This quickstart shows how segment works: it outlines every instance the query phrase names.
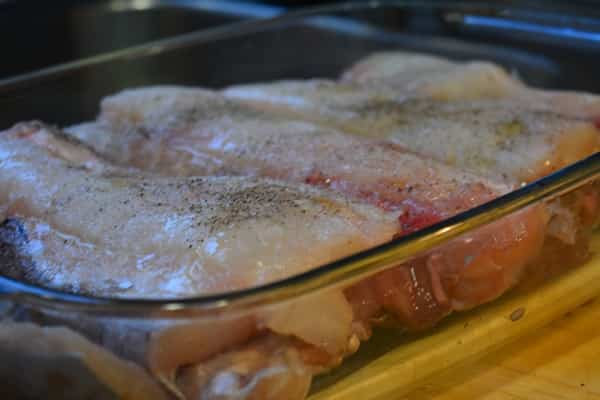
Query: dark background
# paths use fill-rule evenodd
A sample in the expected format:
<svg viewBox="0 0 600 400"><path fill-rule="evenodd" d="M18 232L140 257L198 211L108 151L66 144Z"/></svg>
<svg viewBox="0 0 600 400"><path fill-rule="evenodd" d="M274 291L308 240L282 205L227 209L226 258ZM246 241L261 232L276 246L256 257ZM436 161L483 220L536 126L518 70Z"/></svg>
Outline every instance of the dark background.
<svg viewBox="0 0 600 400"><path fill-rule="evenodd" d="M140 8L134 5L145 1L69 0L0 0L0 47L2 51L2 61L0 65L0 79L17 75L54 65L100 54L180 34L214 27L252 17L268 16L269 11L263 7L275 7L293 9L327 3L332 4L337 1L299 0L236 1L241 7L226 7L222 10L208 10L202 6L203 2L184 1L172 6ZM588 6L600 6L600 2L591 0L567 1L545 0L527 2L540 5L559 4L567 7ZM381 18L394 22L395 15L387 15ZM212 4L233 4L226 0ZM498 0L499 4L509 2ZM263 6L252 7L255 3Z"/></svg>
<svg viewBox="0 0 600 400"><path fill-rule="evenodd" d="M225 13L208 13L186 6L176 6L139 10L123 8L119 10L111 9L115 1L49 0L0 0L0 46L3 56L0 65L0 79L6 77L31 71L44 67L142 43L148 41L232 22L248 17L248 6L238 15L230 9ZM238 3L251 4L255 3L296 9L300 7L328 3L336 3L336 1L300 0L271 0L254 2L238 0ZM560 3L568 6L581 5L600 5L599 1L560 1L547 0L532 2L539 4ZM120 4L134 3L125 1Z"/></svg>

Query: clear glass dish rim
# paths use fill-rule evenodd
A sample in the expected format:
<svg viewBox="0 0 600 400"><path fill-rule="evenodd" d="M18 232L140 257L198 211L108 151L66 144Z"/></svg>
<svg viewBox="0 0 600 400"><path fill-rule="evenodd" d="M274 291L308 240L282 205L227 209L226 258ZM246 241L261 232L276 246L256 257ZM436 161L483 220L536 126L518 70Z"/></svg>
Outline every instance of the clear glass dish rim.
<svg viewBox="0 0 600 400"><path fill-rule="evenodd" d="M587 158L484 204L459 214L429 227L345 258L275 282L242 290L185 298L163 299L125 299L73 294L20 281L0 275L0 298L30 306L116 316L144 315L150 312L153 316L172 317L194 313L211 313L229 310L244 310L285 301L338 285L346 284L396 265L461 235L539 202L573 190L600 177L600 151ZM0 96L82 68L117 60L159 53L222 38L266 30L275 26L329 13L366 10L383 7L442 8L459 9L463 11L485 7L495 11L516 9L512 4L491 4L483 2L463 2L455 3L431 1L386 1L363 3L346 3L330 6L315 7L285 14L271 18L234 23L225 26L194 32L43 69L35 72L0 80ZM543 6L541 10L564 12L562 8ZM526 3L527 9L519 5L518 10L532 10Z"/></svg>

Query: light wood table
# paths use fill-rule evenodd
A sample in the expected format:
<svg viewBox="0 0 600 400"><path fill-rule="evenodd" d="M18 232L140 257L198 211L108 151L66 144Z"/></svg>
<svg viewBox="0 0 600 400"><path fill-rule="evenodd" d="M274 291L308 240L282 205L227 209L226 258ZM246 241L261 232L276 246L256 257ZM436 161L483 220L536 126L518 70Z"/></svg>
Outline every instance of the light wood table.
<svg viewBox="0 0 600 400"><path fill-rule="evenodd" d="M464 364L453 370L437 374L429 379L417 389L400 398L419 400L438 400L471 399L485 400L534 399L554 400L561 399L600 399L600 300L596 300L577 309L563 318L482 358L478 361Z"/></svg>

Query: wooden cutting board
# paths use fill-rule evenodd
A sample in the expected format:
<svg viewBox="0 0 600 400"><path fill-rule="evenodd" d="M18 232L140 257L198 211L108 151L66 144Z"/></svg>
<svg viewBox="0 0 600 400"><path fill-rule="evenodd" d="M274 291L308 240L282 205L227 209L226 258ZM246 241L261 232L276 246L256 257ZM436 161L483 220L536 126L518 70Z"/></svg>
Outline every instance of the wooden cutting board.
<svg viewBox="0 0 600 400"><path fill-rule="evenodd" d="M439 400L472 399L600 399L600 300L592 301L600 292L600 234L596 234L592 244L593 257L586 265L576 269L530 293L509 295L498 301L469 313L457 314L426 335L398 338L398 332L386 331L378 332L373 341L366 343L358 354L352 357L340 368L318 379L315 383L310 400L383 399Z"/></svg>
<svg viewBox="0 0 600 400"><path fill-rule="evenodd" d="M576 309L566 316L537 331L526 336L475 362L465 363L453 371L446 371L435 375L406 395L398 398L421 400L490 399L600 399L600 299Z"/></svg>

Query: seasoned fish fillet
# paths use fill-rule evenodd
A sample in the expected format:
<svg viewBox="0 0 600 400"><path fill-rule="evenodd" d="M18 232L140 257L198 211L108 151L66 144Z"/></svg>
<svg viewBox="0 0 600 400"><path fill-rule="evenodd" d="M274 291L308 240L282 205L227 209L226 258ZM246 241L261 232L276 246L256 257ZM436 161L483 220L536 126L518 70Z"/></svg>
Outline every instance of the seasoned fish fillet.
<svg viewBox="0 0 600 400"><path fill-rule="evenodd" d="M42 327L29 323L18 323L3 321L0 325L0 377L3 383L0 389L0 395L7 399L12 398L76 399L91 398L135 400L159 400L169 398L154 380L138 365L120 359L104 349L92 343L74 331L63 327Z"/></svg>
<svg viewBox="0 0 600 400"><path fill-rule="evenodd" d="M130 165L160 173L195 175L215 174L259 175L328 187L366 199L387 209L397 209L401 206L434 209L439 220L491 199L509 190L509 186L493 183L414 155L390 144L363 139L311 124L253 111L206 90L168 87L128 91L105 100L100 123L75 127L69 130L102 153L106 148L96 144L94 137L111 135L118 144L123 139L132 146L120 145L121 157L128 159ZM139 148L152 148L155 152L139 156L135 151ZM423 226L409 226L411 217L407 214L405 229L414 230ZM129 142L129 136L138 136L137 141ZM177 164L170 163L173 158L179 160Z"/></svg>
<svg viewBox="0 0 600 400"><path fill-rule="evenodd" d="M495 97L502 97L522 87L521 83L508 75L501 67L489 62L475 61L460 63L436 56L423 54L394 51L373 54L358 62L343 73L341 81L354 82L373 87L395 90L402 93L428 97L439 100L473 99Z"/></svg>
<svg viewBox="0 0 600 400"><path fill-rule="evenodd" d="M0 135L0 204L5 205L7 218L22 219L28 239L24 246L46 286L59 287L65 283L81 285L93 293L131 297L181 297L245 288L280 279L389 240L399 230L396 218L373 207L349 201L332 193L307 186L292 186L268 180L222 177L168 178L115 175L109 170L86 166L100 163L95 159L81 163L73 148L68 160L58 156L47 146L34 144L51 142L55 131L38 124L24 124ZM112 292L96 274L124 278ZM98 273L93 266L97 260L107 260L106 266ZM73 252L70 257L64 257L65 251ZM88 268L81 268L81 263L88 263Z"/></svg>
<svg viewBox="0 0 600 400"><path fill-rule="evenodd" d="M357 83L364 87L393 92L398 96L422 97L445 101L489 99L509 99L523 107L546 111L559 111L564 115L576 118L598 119L600 115L600 97L586 93L562 91L541 90L530 88L504 71L502 67L492 63L479 61L457 62L436 56L397 51L374 53L358 62L342 74L341 81Z"/></svg>
<svg viewBox="0 0 600 400"><path fill-rule="evenodd" d="M315 80L311 81L284 81L275 83L242 85L225 90L225 95L231 98L243 100L255 108L279 112L316 123L369 137L390 140L413 151L479 174L513 182L529 182L592 154L600 149L600 131L593 121L563 115L561 109L552 110L524 105L509 99L443 102L417 97L400 97L383 90L364 88L351 84L341 84L329 81Z"/></svg>
<svg viewBox="0 0 600 400"><path fill-rule="evenodd" d="M579 117L577 113L585 115L593 109L594 100L585 95L536 91L525 88L520 92L504 98L443 102L424 97L407 96L379 88L360 87L355 84L318 80L308 81L286 81L267 84L241 85L224 90L226 96L243 101L257 109L275 112L368 137L391 141L410 150L471 172L515 185L533 181L597 152L600 148L600 129L596 119ZM566 243L574 244L576 239L595 225L600 217L600 203L598 186L593 184L588 189L578 191L566 201L561 201L551 207L552 221L548 234Z"/></svg>

